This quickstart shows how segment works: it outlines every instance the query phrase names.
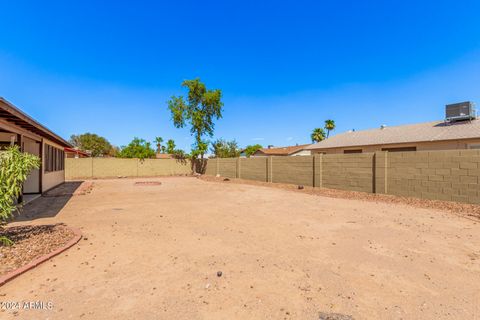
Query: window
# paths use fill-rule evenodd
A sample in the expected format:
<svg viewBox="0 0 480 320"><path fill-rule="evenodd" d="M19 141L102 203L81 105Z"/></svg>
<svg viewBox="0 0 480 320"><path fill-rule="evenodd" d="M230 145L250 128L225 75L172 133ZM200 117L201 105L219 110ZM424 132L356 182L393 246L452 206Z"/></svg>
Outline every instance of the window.
<svg viewBox="0 0 480 320"><path fill-rule="evenodd" d="M44 153L45 157L45 172L49 172L60 171L64 170L64 159L65 155L63 150L59 149L47 144L45 144L45 149Z"/></svg>
<svg viewBox="0 0 480 320"><path fill-rule="evenodd" d="M362 153L362 149L351 149L349 150L344 150L344 154L351 154L358 153Z"/></svg>
<svg viewBox="0 0 480 320"><path fill-rule="evenodd" d="M401 152L416 151L416 147L395 147L393 148L382 148L382 151L395 152Z"/></svg>

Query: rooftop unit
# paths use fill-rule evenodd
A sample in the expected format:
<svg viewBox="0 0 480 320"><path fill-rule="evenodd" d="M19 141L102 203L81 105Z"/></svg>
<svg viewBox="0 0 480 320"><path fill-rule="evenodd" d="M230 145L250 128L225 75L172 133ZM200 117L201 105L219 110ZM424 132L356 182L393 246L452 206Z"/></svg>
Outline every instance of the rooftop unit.
<svg viewBox="0 0 480 320"><path fill-rule="evenodd" d="M471 120L476 118L476 113L474 104L469 101L458 103L446 105L446 118L445 116L446 121L450 122L466 120Z"/></svg>

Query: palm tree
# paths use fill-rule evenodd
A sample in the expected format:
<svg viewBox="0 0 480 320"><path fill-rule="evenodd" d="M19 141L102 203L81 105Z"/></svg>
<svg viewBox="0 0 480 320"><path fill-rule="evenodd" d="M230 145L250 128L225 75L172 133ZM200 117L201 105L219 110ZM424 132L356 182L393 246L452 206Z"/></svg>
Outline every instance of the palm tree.
<svg viewBox="0 0 480 320"><path fill-rule="evenodd" d="M157 153L161 153L162 147L161 149L161 145L163 142L163 138L161 137L156 137L155 140L155 142L157 146Z"/></svg>
<svg viewBox="0 0 480 320"><path fill-rule="evenodd" d="M330 131L334 130L335 128L335 121L333 120L325 120L325 127L324 127L327 131L326 139L327 137L328 139Z"/></svg>
<svg viewBox="0 0 480 320"><path fill-rule="evenodd" d="M311 139L313 143L319 142L325 139L325 130L322 128L315 128L312 133L311 135Z"/></svg>

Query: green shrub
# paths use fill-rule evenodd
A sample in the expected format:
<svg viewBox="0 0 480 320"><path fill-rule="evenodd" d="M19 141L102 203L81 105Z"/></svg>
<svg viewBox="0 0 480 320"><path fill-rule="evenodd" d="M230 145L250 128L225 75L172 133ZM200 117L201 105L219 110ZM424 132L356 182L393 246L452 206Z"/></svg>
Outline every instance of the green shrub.
<svg viewBox="0 0 480 320"><path fill-rule="evenodd" d="M26 153L22 153L17 146L13 146L5 150L0 152L0 228L2 228L18 209L16 205L16 201L20 195L22 190L22 186L29 174L34 169L38 169L40 165L40 160L37 156ZM0 244L8 245L12 242L5 237L0 237Z"/></svg>

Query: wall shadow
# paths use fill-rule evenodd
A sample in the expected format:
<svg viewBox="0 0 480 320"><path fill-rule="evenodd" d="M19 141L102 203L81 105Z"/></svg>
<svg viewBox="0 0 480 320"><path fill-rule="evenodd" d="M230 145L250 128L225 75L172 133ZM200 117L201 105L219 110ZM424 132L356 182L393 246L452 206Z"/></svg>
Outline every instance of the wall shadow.
<svg viewBox="0 0 480 320"><path fill-rule="evenodd" d="M19 212L15 213L14 218L9 222L17 222L32 221L37 219L54 217L59 213L72 197L83 182L84 181L69 181L52 189L45 193L40 197L20 208Z"/></svg>

